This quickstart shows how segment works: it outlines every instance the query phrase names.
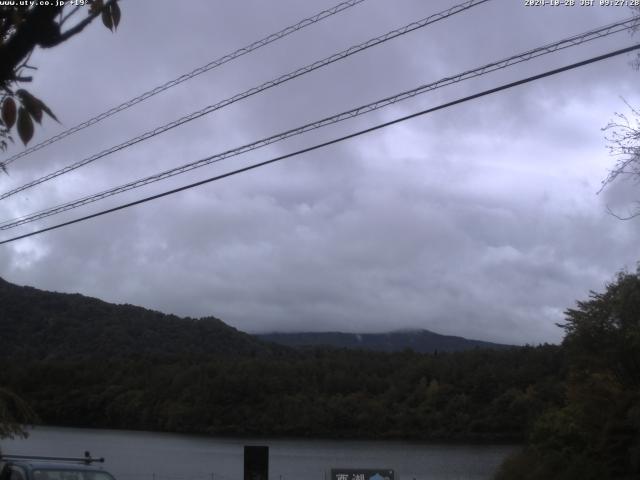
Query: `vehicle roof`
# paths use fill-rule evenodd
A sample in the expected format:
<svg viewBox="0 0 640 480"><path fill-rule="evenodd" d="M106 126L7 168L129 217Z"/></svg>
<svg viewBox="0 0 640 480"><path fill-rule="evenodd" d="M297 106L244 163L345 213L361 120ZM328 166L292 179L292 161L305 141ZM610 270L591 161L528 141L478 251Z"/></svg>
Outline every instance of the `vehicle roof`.
<svg viewBox="0 0 640 480"><path fill-rule="evenodd" d="M50 470L68 470L89 471L104 472L104 470L100 467L78 462L56 462L32 460L24 460L11 460L7 462L10 465L20 466L29 470L45 469Z"/></svg>

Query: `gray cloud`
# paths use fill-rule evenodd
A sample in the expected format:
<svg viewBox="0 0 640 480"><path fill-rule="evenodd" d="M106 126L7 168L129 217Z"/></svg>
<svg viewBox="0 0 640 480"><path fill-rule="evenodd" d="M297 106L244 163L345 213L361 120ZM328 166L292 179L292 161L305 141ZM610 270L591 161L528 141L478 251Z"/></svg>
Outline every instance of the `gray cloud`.
<svg viewBox="0 0 640 480"><path fill-rule="evenodd" d="M292 330L382 331L410 327L497 341L528 343L560 340L562 311L604 285L620 268L635 268L639 222L620 222L606 213L606 205L622 209L638 196L637 185L618 184L595 195L611 164L600 129L615 112L625 108L619 95L638 105L637 74L623 57L456 107L335 146L152 203L0 248L0 275L10 281L58 291L75 292L189 316L213 315L247 331ZM519 3L498 0L237 104L124 151L1 204L2 218L30 212L238 145L424 83L627 16L627 11L597 7L527 9ZM97 24L65 46L33 56L39 68L32 90L47 101L68 126L331 4L282 1L274 2L235 2L215 7L209 2L190 2L189 8L177 8L175 3L135 2L123 6L123 24L114 36ZM9 188L336 51L448 6L451 2L372 1L196 79L12 165L11 176L1 180ZM86 208L85 213L283 153L471 93L631 43L626 34L421 96L415 100L177 178ZM50 123L37 133L40 140L64 128Z"/></svg>

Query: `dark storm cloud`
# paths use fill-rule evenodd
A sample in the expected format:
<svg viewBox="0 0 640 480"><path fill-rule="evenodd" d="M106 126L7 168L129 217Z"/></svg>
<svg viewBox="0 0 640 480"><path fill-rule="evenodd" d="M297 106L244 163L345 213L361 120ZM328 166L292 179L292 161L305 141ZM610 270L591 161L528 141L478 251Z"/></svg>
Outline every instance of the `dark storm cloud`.
<svg viewBox="0 0 640 480"><path fill-rule="evenodd" d="M637 76L624 57L462 105L349 142L146 205L18 243L0 250L0 274L10 281L53 290L75 292L191 316L213 315L248 331L286 330L382 331L410 327L505 342L559 341L562 311L636 261L639 223L619 222L606 213L606 204L623 209L638 191L622 183L595 195L610 163L600 129L623 104L618 95L638 104ZM281 86L114 155L0 205L3 218L22 214L223 150L627 16L627 11L605 8L526 9L519 3L498 0ZM69 126L212 59L324 8L332 2L235 2L216 7L205 1L189 3L189 8L138 1L123 6L123 24L115 36L97 25L62 47L34 56L40 69L33 87ZM169 91L14 164L7 186L17 185L42 174L378 34L450 6L452 2L372 1ZM280 154L372 124L631 43L624 33L606 42L585 46L429 94L408 103L305 136L108 201L108 206ZM49 123L37 138L56 133L61 127Z"/></svg>

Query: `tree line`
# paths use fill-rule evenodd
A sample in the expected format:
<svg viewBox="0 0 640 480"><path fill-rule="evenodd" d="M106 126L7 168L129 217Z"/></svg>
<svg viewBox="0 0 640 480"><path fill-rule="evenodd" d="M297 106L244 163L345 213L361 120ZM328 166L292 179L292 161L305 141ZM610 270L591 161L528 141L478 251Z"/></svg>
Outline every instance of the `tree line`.
<svg viewBox="0 0 640 480"><path fill-rule="evenodd" d="M541 414L531 425L526 448L506 461L497 477L498 480L545 480L550 479L575 480L640 479L640 265L635 273L621 272L603 293L592 292L589 300L577 302L577 307L566 311L566 322L562 325L566 333L562 346L566 356L567 373L564 386L564 401Z"/></svg>
<svg viewBox="0 0 640 480"><path fill-rule="evenodd" d="M639 478L640 469L640 267L635 273L621 272L603 293L596 293L565 312L563 344L501 349L477 349L460 352L423 354L410 351L392 353L326 348L298 350L258 343L211 319L201 327L193 320L183 324L197 334L203 327L239 343L240 354L230 355L227 348L163 353L157 348L127 348L112 356L113 346L105 345L94 356L66 348L34 356L29 348L0 356L0 416L1 434L16 433L16 423L2 422L2 414L28 405L42 424L231 435L390 439L394 438L448 441L522 441L526 446L503 464L496 480L597 480ZM38 296L36 289L25 289L21 295L3 296L4 313L12 312L8 298L17 298L23 314L27 304L39 311L48 302L60 302L61 309L46 308L51 329L70 328L64 320L67 307L82 305L81 296ZM161 328L173 332L172 321L140 308L112 306L92 299L84 308L107 315L125 312L160 322ZM120 323L106 322L109 342L127 337L132 346L137 338L133 318ZM0 293L22 288L0 283Z"/></svg>
<svg viewBox="0 0 640 480"><path fill-rule="evenodd" d="M140 356L106 361L99 359L14 362L10 359L0 359L0 381L29 403L44 424L214 434L348 438L406 438L430 440L505 441L523 440L529 426L537 415L563 402L564 353L558 346L547 345L503 350L480 350L443 354L392 353L323 349L264 357L226 359L221 357L192 357L184 355L156 357Z"/></svg>

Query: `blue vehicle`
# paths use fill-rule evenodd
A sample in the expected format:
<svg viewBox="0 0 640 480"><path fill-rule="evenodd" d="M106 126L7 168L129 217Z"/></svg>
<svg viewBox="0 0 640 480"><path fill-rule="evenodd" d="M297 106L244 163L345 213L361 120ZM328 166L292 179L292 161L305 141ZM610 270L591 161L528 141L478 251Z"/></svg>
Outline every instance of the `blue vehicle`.
<svg viewBox="0 0 640 480"><path fill-rule="evenodd" d="M101 468L91 464L104 462L104 458L92 458L89 453L85 451L85 456L80 458L53 457L10 455L0 455L0 480L116 480L113 476Z"/></svg>

